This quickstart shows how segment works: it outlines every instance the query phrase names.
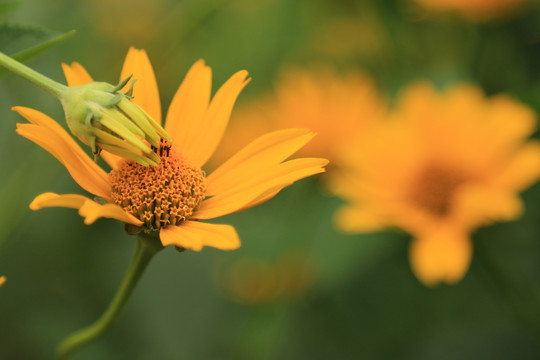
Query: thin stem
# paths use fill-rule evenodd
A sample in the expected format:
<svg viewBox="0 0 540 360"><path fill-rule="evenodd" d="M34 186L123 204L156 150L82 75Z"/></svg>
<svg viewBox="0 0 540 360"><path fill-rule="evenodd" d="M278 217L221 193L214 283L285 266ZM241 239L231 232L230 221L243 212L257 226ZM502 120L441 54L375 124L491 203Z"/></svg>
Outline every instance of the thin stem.
<svg viewBox="0 0 540 360"><path fill-rule="evenodd" d="M65 92L68 87L53 80L43 75L21 63L15 60L1 52L0 53L0 65L4 66L4 67L22 77L58 98Z"/></svg>
<svg viewBox="0 0 540 360"><path fill-rule="evenodd" d="M159 240L154 237L137 236L137 246L128 269L121 284L109 306L99 319L94 323L67 336L60 344L57 349L57 359L62 360L68 359L73 352L102 336L112 325L122 311L146 267L155 253L163 248Z"/></svg>

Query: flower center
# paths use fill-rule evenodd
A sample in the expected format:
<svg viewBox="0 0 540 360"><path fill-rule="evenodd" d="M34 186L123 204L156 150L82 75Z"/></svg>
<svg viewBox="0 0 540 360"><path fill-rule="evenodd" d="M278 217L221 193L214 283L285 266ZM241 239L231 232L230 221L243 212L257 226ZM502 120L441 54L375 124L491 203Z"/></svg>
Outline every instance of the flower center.
<svg viewBox="0 0 540 360"><path fill-rule="evenodd" d="M171 145L161 139L160 148L153 148L154 152L160 157L160 163L156 166L143 166L131 160L126 160L116 169L112 170L110 174L112 185L112 197L114 202L143 222L146 230L157 230L168 225L177 225L191 216L196 208L204 198L206 193L205 173L199 168L193 166L171 149Z"/></svg>
<svg viewBox="0 0 540 360"><path fill-rule="evenodd" d="M425 168L415 180L412 190L409 195L409 199L416 205L433 215L437 217L444 217L450 213L453 199L456 189L467 180L467 177L455 170L438 165L433 165Z"/></svg>

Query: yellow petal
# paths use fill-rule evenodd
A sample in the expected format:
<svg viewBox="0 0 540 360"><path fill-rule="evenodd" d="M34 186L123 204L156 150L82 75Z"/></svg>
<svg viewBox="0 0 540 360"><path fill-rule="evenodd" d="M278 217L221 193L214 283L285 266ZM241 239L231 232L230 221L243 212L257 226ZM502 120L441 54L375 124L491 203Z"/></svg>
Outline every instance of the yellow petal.
<svg viewBox="0 0 540 360"><path fill-rule="evenodd" d="M265 202L271 199L281 191L285 186L277 186L277 187L269 189L258 196L245 205L236 211L242 211L252 207L256 206Z"/></svg>
<svg viewBox="0 0 540 360"><path fill-rule="evenodd" d="M75 181L83 188L95 195L108 199L110 198L110 185L107 173L91 160L67 133L56 123L51 119L36 110L19 107L13 109L30 121L33 124L17 124L17 132L45 149L58 159L66 168Z"/></svg>
<svg viewBox="0 0 540 360"><path fill-rule="evenodd" d="M160 238L163 246L173 245L197 251L199 251L205 246L209 246L223 250L233 250L240 247L240 241L236 230L231 225L213 224L205 223L194 221L183 221L180 226L168 226L160 230Z"/></svg>
<svg viewBox="0 0 540 360"><path fill-rule="evenodd" d="M194 123L195 128L185 144L185 151L184 155L196 166L201 167L211 156L217 147L227 126L234 104L240 92L249 81L250 79L245 80L248 74L246 71L239 71L230 78L217 92L213 98L207 111L199 123Z"/></svg>
<svg viewBox="0 0 540 360"><path fill-rule="evenodd" d="M270 192L270 193L289 185L296 181L305 177L319 173L324 172L324 167L328 162L327 160L314 158L303 158L293 160L274 166L269 169L259 169L259 175L250 179L249 178L224 192L202 202L198 210L193 214L192 218L199 219L209 219L225 215L239 210L246 206L263 194Z"/></svg>
<svg viewBox="0 0 540 360"><path fill-rule="evenodd" d="M472 248L470 240L465 230L458 229L447 225L439 229L435 229L420 236L413 240L410 249L410 260L412 269L419 280L427 286L433 286L441 282L445 282L451 284L459 282L464 276L470 264L472 253Z"/></svg>
<svg viewBox="0 0 540 360"><path fill-rule="evenodd" d="M381 219L371 212L365 210L360 207L348 206L344 206L335 213L334 217L334 221L338 229L347 233L362 233L378 231L384 229L386 225Z"/></svg>
<svg viewBox="0 0 540 360"><path fill-rule="evenodd" d="M0 276L0 286L1 286L5 283L6 279L6 277L4 276Z"/></svg>
<svg viewBox="0 0 540 360"><path fill-rule="evenodd" d="M31 123L43 127L50 129L62 137L63 141L68 142L73 148L78 147L77 143L73 139L58 123L51 118L44 114L34 109L20 106L16 106L11 109L27 119ZM85 152L79 148L81 153Z"/></svg>
<svg viewBox="0 0 540 360"><path fill-rule="evenodd" d="M530 185L540 177L540 142L536 141L530 141L514 154L508 164L498 176L496 179L497 184L519 191Z"/></svg>
<svg viewBox="0 0 540 360"><path fill-rule="evenodd" d="M81 64L77 62L73 62L70 66L62 62L62 68L67 81L69 87L73 87L93 82L92 78Z"/></svg>
<svg viewBox="0 0 540 360"><path fill-rule="evenodd" d="M200 124L204 115L208 108L211 93L212 73L210 68L206 66L203 60L199 60L191 67L182 83L174 96L168 111L165 126L166 130L174 140L176 146L179 152L188 158L192 155L187 147L189 141L199 130L198 124Z"/></svg>
<svg viewBox="0 0 540 360"><path fill-rule="evenodd" d="M119 164L124 160L122 157L118 156L107 151L101 151L100 155L107 163L112 169L114 169L118 168Z"/></svg>
<svg viewBox="0 0 540 360"><path fill-rule="evenodd" d="M85 202L91 200L83 195L74 194L70 194L60 195L51 192L47 192L39 195L33 200L29 206L31 210L38 210L45 207L65 207L75 209L79 209Z"/></svg>
<svg viewBox="0 0 540 360"><path fill-rule="evenodd" d="M307 129L288 129L270 133L260 137L249 144L210 174L207 179L208 195L213 195L222 192L238 183L239 179L248 179L256 175L259 169L281 163L313 138L315 134Z"/></svg>
<svg viewBox="0 0 540 360"><path fill-rule="evenodd" d="M35 198L30 205L30 209L37 210L46 207L64 207L78 209L81 216L85 218L85 224L89 225L96 221L100 217L112 218L124 222L139 226L142 225L142 222L116 205L112 204L108 204L102 205L84 196L76 194L68 194L60 195L48 192L50 193L43 193Z"/></svg>
<svg viewBox="0 0 540 360"><path fill-rule="evenodd" d="M482 225L489 224L497 220L509 221L518 218L523 212L523 205L519 195L512 190L501 188L488 186L484 184L476 184L474 185L463 185L456 194L454 206L455 218L458 219L459 223L468 227L475 227Z"/></svg>
<svg viewBox="0 0 540 360"><path fill-rule="evenodd" d="M30 124L17 124L17 133L32 141L46 150L58 159L66 168L72 177L82 188L95 195L108 199L110 198L110 185L107 175L102 169L96 170L97 165L92 166L93 162L88 158L88 162L77 157L69 146L63 142L57 135L49 130Z"/></svg>
<svg viewBox="0 0 540 360"><path fill-rule="evenodd" d="M120 80L124 79L130 75L133 75L132 80L136 80L133 90L133 102L141 107L157 122L161 124L161 106L158 87L153 68L145 50L141 50L131 47L128 52L122 70ZM127 83L124 92L130 86Z"/></svg>
<svg viewBox="0 0 540 360"><path fill-rule="evenodd" d="M88 225L92 224L98 219L102 217L115 219L120 221L138 226L142 226L143 222L139 220L132 215L123 210L120 206L113 204L106 204L102 205L97 203L93 201L87 201L79 210L79 214L85 218L84 222Z"/></svg>
<svg viewBox="0 0 540 360"><path fill-rule="evenodd" d="M496 152L512 150L518 145L522 144L524 140L532 134L536 128L537 122L535 112L527 106L509 97L502 95L494 96L490 101L490 106L484 116L489 120L489 124L482 129L490 134L483 142L482 147L486 147ZM507 121L510 117L513 121Z"/></svg>

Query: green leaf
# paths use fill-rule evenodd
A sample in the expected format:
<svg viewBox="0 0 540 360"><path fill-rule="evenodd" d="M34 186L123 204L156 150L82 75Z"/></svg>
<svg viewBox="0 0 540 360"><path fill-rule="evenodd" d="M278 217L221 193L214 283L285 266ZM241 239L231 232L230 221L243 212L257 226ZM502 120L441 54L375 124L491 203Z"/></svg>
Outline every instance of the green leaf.
<svg viewBox="0 0 540 360"><path fill-rule="evenodd" d="M0 51L1 51L11 56L15 59L22 62L46 50L56 44L63 41L73 35L76 32L73 30L65 33L61 33L34 26L5 23L0 23ZM0 76L4 75L8 70L0 68Z"/></svg>

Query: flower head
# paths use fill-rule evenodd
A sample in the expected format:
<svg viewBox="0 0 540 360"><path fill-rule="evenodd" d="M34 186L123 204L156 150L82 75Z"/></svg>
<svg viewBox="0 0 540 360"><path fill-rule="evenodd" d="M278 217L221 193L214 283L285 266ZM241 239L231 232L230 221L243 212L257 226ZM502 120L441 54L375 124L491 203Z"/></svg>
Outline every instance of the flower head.
<svg viewBox="0 0 540 360"><path fill-rule="evenodd" d="M289 298L301 296L312 286L314 277L315 269L308 259L305 253L297 250L288 250L276 259L272 261L250 256L244 256L229 264L223 264L216 268L215 275L216 282L230 299L239 303L253 305L270 303L281 298Z"/></svg>
<svg viewBox="0 0 540 360"><path fill-rule="evenodd" d="M463 16L472 20L487 20L506 15L510 11L516 9L529 1L527 0L414 0L418 3L430 10L443 12L450 11L456 11L463 15Z"/></svg>
<svg viewBox="0 0 540 360"><path fill-rule="evenodd" d="M6 277L4 276L0 276L0 286L1 286L5 283L6 279Z"/></svg>
<svg viewBox="0 0 540 360"><path fill-rule="evenodd" d="M410 249L410 260L413 271L424 284L431 285L441 282L453 283L459 281L468 269L472 254L470 235L475 228L495 221L516 219L524 211L518 193L540 177L540 144L536 141L525 142L536 126L535 115L529 108L506 96L500 95L487 100L478 88L468 85L459 85L440 93L428 84L420 83L406 89L388 120L366 141L353 145L342 157L349 167L332 178L332 189L350 203L336 214L337 226L344 231L353 233L373 231L390 226L400 227L414 236Z"/></svg>
<svg viewBox="0 0 540 360"><path fill-rule="evenodd" d="M215 150L225 130L236 98L249 80L245 71L238 71L220 88L210 101L211 83L211 71L201 59L193 65L174 97L167 114L165 128L174 143L163 137L151 147L153 154L160 160L157 166L145 166L129 158L115 155L104 149L102 155L112 169L109 173L94 163L59 125L47 116L33 109L19 107L13 108L32 124L18 124L16 131L46 149L62 163L81 187L97 197L98 201L76 194L59 195L52 193L40 194L29 206L35 210L45 207L67 207L77 209L87 225L101 217L113 218L125 222L130 233L141 232L159 235L162 244L199 250L205 245L223 249L236 249L240 244L237 233L232 226L200 222L254 206L271 198L283 188L297 180L324 171L327 159L307 158L284 161L292 154L310 140L315 135L307 129L292 129L273 132L256 139L208 175L201 168ZM145 51L130 48L121 75L131 74L139 80L133 89L134 101L157 122L161 123L161 110L158 90L153 70ZM80 64L63 65L69 85L79 85L92 80Z"/></svg>
<svg viewBox="0 0 540 360"><path fill-rule="evenodd" d="M217 154L221 156L232 153L252 133L261 134L271 129L278 129L284 127L307 127L317 132L317 138L298 151L302 154L310 154L328 158L333 165L342 145L359 136L367 136L383 115L386 109L385 102L379 95L370 79L360 73L352 71L340 74L330 68L319 67L310 71L290 68L284 71L277 82L273 93L252 102L239 111L233 118L231 128Z"/></svg>

